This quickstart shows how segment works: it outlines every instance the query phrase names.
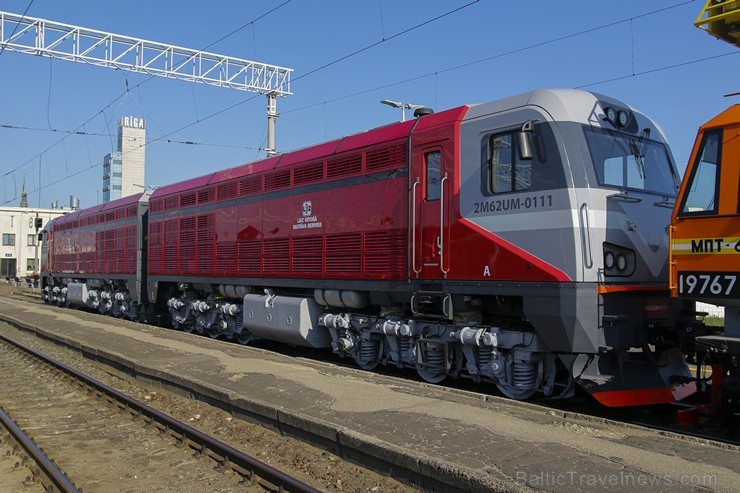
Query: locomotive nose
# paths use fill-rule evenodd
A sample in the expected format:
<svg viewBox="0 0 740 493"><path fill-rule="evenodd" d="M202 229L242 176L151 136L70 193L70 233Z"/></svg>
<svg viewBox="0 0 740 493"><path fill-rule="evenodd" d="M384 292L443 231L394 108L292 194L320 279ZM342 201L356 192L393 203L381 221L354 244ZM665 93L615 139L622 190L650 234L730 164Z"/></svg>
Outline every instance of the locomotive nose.
<svg viewBox="0 0 740 493"><path fill-rule="evenodd" d="M591 359L586 355L579 355L574 364L574 374L579 375L577 382L599 402L607 407L622 407L661 404L675 402L696 393L696 385L685 362L684 355L677 348L663 352L656 366L651 356L641 351L629 351L619 356L614 353L595 354Z"/></svg>

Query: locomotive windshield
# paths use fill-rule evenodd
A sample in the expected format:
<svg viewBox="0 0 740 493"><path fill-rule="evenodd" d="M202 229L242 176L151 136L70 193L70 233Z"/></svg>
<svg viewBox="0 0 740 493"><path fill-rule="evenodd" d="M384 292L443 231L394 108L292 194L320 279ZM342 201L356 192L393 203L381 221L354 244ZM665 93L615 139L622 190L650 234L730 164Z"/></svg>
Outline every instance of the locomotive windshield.
<svg viewBox="0 0 740 493"><path fill-rule="evenodd" d="M671 164L666 147L663 143L647 139L646 135L636 136L607 130L584 128L589 150L600 184L623 189L631 189L651 192L672 197L677 195L678 183Z"/></svg>

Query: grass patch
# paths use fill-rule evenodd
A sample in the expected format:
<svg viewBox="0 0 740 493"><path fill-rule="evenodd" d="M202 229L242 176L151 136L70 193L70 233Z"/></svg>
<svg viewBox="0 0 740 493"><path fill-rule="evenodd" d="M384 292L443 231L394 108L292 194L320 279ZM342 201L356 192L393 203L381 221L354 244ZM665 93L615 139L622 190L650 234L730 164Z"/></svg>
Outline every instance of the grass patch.
<svg viewBox="0 0 740 493"><path fill-rule="evenodd" d="M720 327L724 326L724 317L712 316L706 316L703 320L704 322L707 326Z"/></svg>

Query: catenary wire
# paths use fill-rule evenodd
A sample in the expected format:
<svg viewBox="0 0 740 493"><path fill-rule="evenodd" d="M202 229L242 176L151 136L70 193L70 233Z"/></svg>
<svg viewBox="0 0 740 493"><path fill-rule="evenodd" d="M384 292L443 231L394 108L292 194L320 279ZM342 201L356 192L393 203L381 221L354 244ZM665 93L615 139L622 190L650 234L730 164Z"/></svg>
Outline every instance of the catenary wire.
<svg viewBox="0 0 740 493"><path fill-rule="evenodd" d="M420 75L370 88L350 94L341 96L292 109L283 111L284 114L299 111L320 105L362 95L382 89L411 82L418 80L482 63L541 47L613 27L637 19L662 13L694 2L696 0L688 0L683 2L620 20L607 23L591 28L586 29L522 47L513 49L490 56L449 67ZM705 59L711 59L715 57L708 57Z"/></svg>
<svg viewBox="0 0 740 493"><path fill-rule="evenodd" d="M33 3L34 0L31 0L25 10L21 17L21 19L19 23L15 26L8 39L11 39L15 34L20 24L24 19L30 8ZM0 48L0 54L1 56L4 52L7 45L3 44L2 48Z"/></svg>
<svg viewBox="0 0 740 493"><path fill-rule="evenodd" d="M425 25L429 24L461 10L481 1L475 0L462 6L458 7L431 19L426 20L391 36L374 43L313 69L299 77L292 80L294 81L306 77L381 44L387 41L408 33L413 31ZM245 99L213 113L203 118L185 125L162 136L154 139L150 143L157 142L195 125L256 99L259 95L256 95ZM62 182L77 174L73 174L49 183L48 186ZM38 155L12 170L4 175L5 176L19 169L35 159ZM152 76L133 87L138 87L155 77ZM38 154L42 154L58 144L57 143ZM6 204L18 198L14 197L5 201ZM124 93L113 101L114 102L127 94ZM93 166L83 169L83 172L93 168ZM278 8L288 3L288 1L278 6ZM31 193L42 190L37 189L30 192ZM66 139L69 135L65 135L62 140ZM240 30L236 29L232 34ZM259 150L265 150L260 148L255 148ZM224 37L217 41L221 41Z"/></svg>
<svg viewBox="0 0 740 493"><path fill-rule="evenodd" d="M38 158L60 144L71 135L77 134L77 131L84 127L99 115L105 116L104 111L120 99L126 96L129 90L128 86L125 91L110 102L80 125L60 139L49 146L45 149L14 168L6 172L2 176L3 178L14 173L20 169L33 162ZM229 33L208 45L205 49L214 45L254 23L287 4L292 0L288 0ZM131 89L137 88L155 78L157 76L150 76L150 77L132 87ZM55 184L72 177L68 176L54 182L49 183L49 185ZM23 15L21 21L25 16L34 0L31 0ZM3 202L6 204L17 199L17 196ZM164 136L165 137L172 135L172 132ZM33 193L41 189L37 189L30 192ZM20 23L14 29L12 36ZM0 55L4 50L5 46L4 44ZM91 168L84 168L86 170Z"/></svg>
<svg viewBox="0 0 740 493"><path fill-rule="evenodd" d="M680 3L595 27L562 36L477 60L439 70L434 72L390 83L384 85L343 96L285 111L283 113L295 112L323 104L353 97L396 85L405 83L476 64L543 46L611 27L637 19L661 13L693 2L695 0L689 0ZM299 77L292 79L295 81L313 74L389 40L428 24L469 6L480 1L476 0L446 13L418 24L412 27L388 37L313 69ZM579 87L585 87L671 69L720 57L729 55L734 53L716 55L640 72L611 79L590 83ZM153 143L163 140L172 135L256 99L259 96L252 96L215 112L203 118L185 125L149 142ZM48 186L64 181L75 174L58 180L47 185ZM264 150L260 147L251 147L251 149ZM138 86L151 79L150 78L137 85ZM28 163L23 163L18 169ZM13 201L16 197L5 202ZM281 4L278 8L288 3ZM232 33L238 32L241 28ZM247 23L243 28L251 23Z"/></svg>

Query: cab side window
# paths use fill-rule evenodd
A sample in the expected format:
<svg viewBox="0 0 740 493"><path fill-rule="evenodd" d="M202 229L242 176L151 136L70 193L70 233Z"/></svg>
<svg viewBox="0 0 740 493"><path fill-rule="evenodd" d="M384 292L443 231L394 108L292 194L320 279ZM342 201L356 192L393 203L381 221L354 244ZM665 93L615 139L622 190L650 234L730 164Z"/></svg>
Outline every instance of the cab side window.
<svg viewBox="0 0 740 493"><path fill-rule="evenodd" d="M718 205L719 183L718 177L721 154L721 131L705 133L686 189L684 202L681 207L681 215L692 214L716 214Z"/></svg>
<svg viewBox="0 0 740 493"><path fill-rule="evenodd" d="M426 195L425 197L427 202L439 200L441 193L441 151L433 151L425 154L426 176Z"/></svg>
<svg viewBox="0 0 740 493"><path fill-rule="evenodd" d="M488 159L489 179L488 187L490 192L495 194L507 192L527 190L531 187L531 161L519 160L515 149L516 139L514 133L491 135L489 142L489 155Z"/></svg>
<svg viewBox="0 0 740 493"><path fill-rule="evenodd" d="M544 122L534 123L534 129L529 136L528 149L530 154L525 160L519 152L523 152L521 125L507 128L482 135L481 143L481 191L484 196L493 196L501 194L534 192L558 189L567 186L559 148L551 124Z"/></svg>

